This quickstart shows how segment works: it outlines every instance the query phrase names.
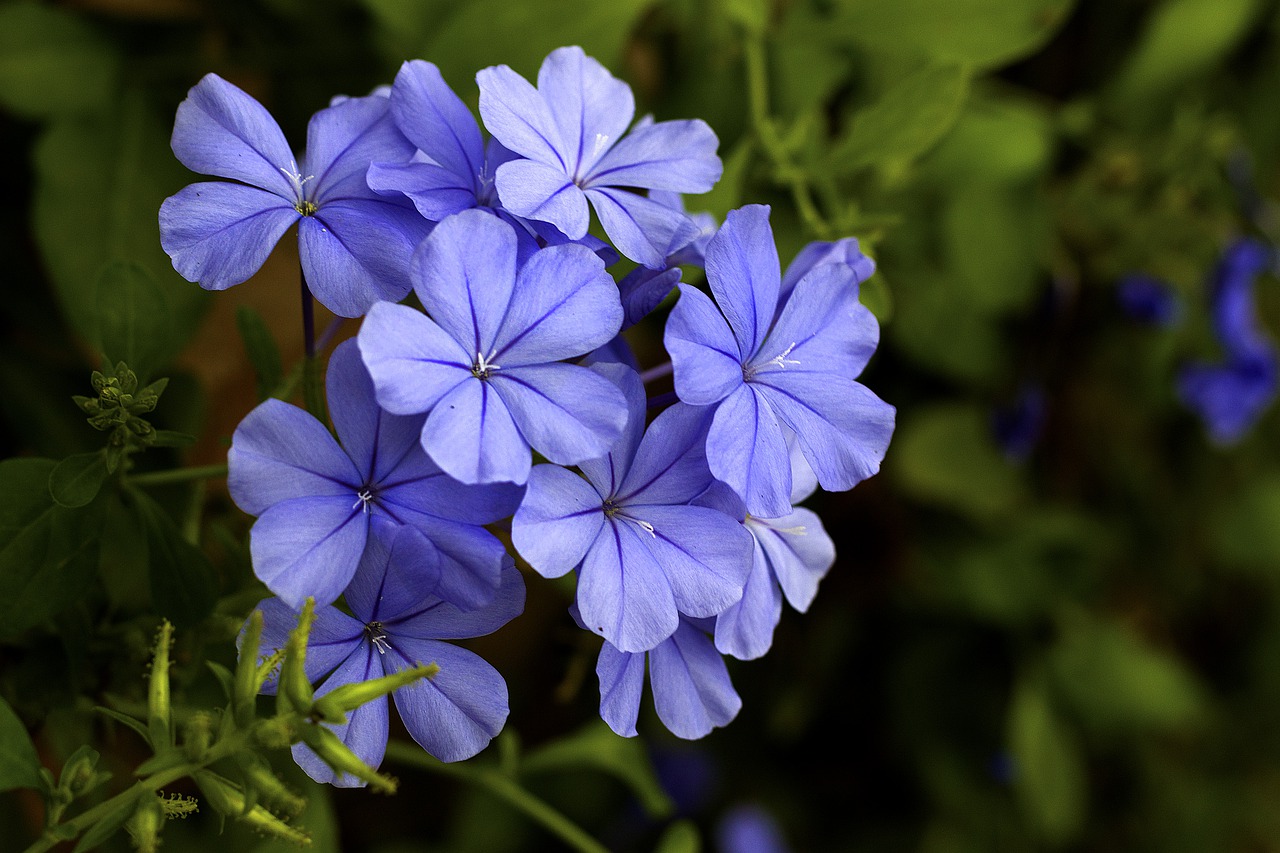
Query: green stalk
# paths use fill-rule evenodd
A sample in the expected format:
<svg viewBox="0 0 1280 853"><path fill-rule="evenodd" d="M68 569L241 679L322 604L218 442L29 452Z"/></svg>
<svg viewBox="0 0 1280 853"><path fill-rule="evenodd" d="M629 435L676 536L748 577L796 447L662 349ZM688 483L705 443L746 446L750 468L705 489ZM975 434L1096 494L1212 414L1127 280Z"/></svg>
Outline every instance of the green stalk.
<svg viewBox="0 0 1280 853"><path fill-rule="evenodd" d="M142 486L152 486L187 482L208 479L224 478L227 474L227 464L219 464L195 467L173 469L164 471L150 472L129 476L129 483Z"/></svg>

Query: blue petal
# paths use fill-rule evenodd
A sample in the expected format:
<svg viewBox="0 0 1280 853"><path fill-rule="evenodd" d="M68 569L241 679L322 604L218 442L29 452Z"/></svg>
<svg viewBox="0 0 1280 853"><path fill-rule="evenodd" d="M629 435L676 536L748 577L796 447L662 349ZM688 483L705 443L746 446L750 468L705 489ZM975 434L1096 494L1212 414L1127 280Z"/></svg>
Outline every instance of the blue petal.
<svg viewBox="0 0 1280 853"><path fill-rule="evenodd" d="M391 114L387 98L375 96L348 99L313 114L308 126L306 159L304 168L312 183L304 188L309 198L322 208L337 200L355 198L367 199L373 196L364 176L373 162L405 162L414 155L414 146L397 128Z"/></svg>
<svg viewBox="0 0 1280 853"><path fill-rule="evenodd" d="M548 248L535 253L519 271L507 310L494 339L493 361L505 368L548 362L579 356L611 340L621 328L622 311L616 286L599 258L583 245L567 244Z"/></svg>
<svg viewBox="0 0 1280 853"><path fill-rule="evenodd" d="M626 653L618 650L606 641L601 647L596 669L600 687L600 715L615 733L624 737L635 737L637 733L636 726L643 688L645 667L645 653Z"/></svg>
<svg viewBox="0 0 1280 853"><path fill-rule="evenodd" d="M411 207L403 206L389 199L347 199L325 203L315 215L302 218L299 225L300 261L309 288L316 298L332 312L343 317L360 317L378 300L399 301L410 291L409 264L416 246L427 235L430 225Z"/></svg>
<svg viewBox="0 0 1280 853"><path fill-rule="evenodd" d="M681 285L679 299L669 316L664 334L664 344L672 360L676 393L683 402L698 406L712 405L727 397L743 384L744 378L742 361L730 327L710 299L692 285Z"/></svg>
<svg viewBox="0 0 1280 853"><path fill-rule="evenodd" d="M248 279L259 270L279 240L300 215L293 205L271 193L249 186L216 182L192 184L162 203L159 215L161 244L179 274L209 290L223 290Z"/></svg>
<svg viewBox="0 0 1280 853"><path fill-rule="evenodd" d="M353 653L362 642L364 626L332 606L316 609L304 663L304 672L309 682L315 683ZM263 613L263 628L255 659L260 659L285 648L290 633L297 625L299 613L276 597L261 601L256 608ZM278 669L271 673L260 692L273 696L277 688ZM237 639L237 650L242 654L243 629Z"/></svg>
<svg viewBox="0 0 1280 853"><path fill-rule="evenodd" d="M416 742L441 761L450 762L467 759L481 751L501 730L509 713L507 687L501 675L490 665L474 653L442 642L395 635L391 638L392 650L387 653L385 662L390 670L398 671L419 663L436 663L441 669L433 678L420 680L397 690L393 695L396 706L407 729Z"/></svg>
<svg viewBox="0 0 1280 853"><path fill-rule="evenodd" d="M860 284L870 278L875 270L875 263L861 252L857 238L848 237L832 242L817 241L806 244L788 266L782 277L779 299L780 304L785 303L798 282L818 266L832 264L840 266L845 285L853 290L856 295Z"/></svg>
<svg viewBox="0 0 1280 853"><path fill-rule="evenodd" d="M763 517L778 517L790 511L791 469L788 450L777 415L771 406L772 398L765 396L758 383L751 383L740 388L720 404L716 410L707 438L707 457L710 469L715 478L728 484L743 499L749 513Z"/></svg>
<svg viewBox="0 0 1280 853"><path fill-rule="evenodd" d="M770 207L762 205L750 205L728 212L724 224L707 246L706 261L707 278L717 304L733 331L738 344L742 362L747 361L756 353L764 341L775 314L780 286L779 260L769 220Z"/></svg>
<svg viewBox="0 0 1280 853"><path fill-rule="evenodd" d="M353 614L364 623L379 621L384 622L390 617L403 612L433 596L441 580L440 558L434 546L426 536L414 528L394 523L385 517L375 515L370 519L369 534L361 561L354 576L344 592L344 597Z"/></svg>
<svg viewBox="0 0 1280 853"><path fill-rule="evenodd" d="M379 504L386 506L388 512L402 515L405 511L425 514L448 520L474 525L488 524L510 516L519 504L523 495L523 488L507 483L472 485L461 483L449 477L427 456L420 443L420 433L415 431L414 444L378 484Z"/></svg>
<svg viewBox="0 0 1280 853"><path fill-rule="evenodd" d="M603 456L624 429L626 415L626 402L616 385L587 368L567 363L548 363L500 370L488 383L499 396L527 444L550 461L562 465L571 465Z"/></svg>
<svg viewBox="0 0 1280 853"><path fill-rule="evenodd" d="M879 339L879 325L873 314L856 301L856 290L849 287L841 265L827 264L818 267L801 281L781 312L776 324L758 353L747 366L748 373L754 375L770 370L805 371L854 378L860 374L876 349Z"/></svg>
<svg viewBox="0 0 1280 853"><path fill-rule="evenodd" d="M742 660L752 660L762 656L770 649L774 630L780 618L782 609L782 593L770 570L769 563L757 540L750 573L745 583L741 600L731 605L717 616L715 626L715 646L721 653L731 655Z"/></svg>
<svg viewBox="0 0 1280 853"><path fill-rule="evenodd" d="M621 390L626 401L626 424L621 434L603 457L579 462L579 469L602 496L609 497L616 496L630 468L645 431L645 424L647 413L647 400L643 384L638 373L633 369L619 363L606 363L593 366L593 370L613 383Z"/></svg>
<svg viewBox="0 0 1280 853"><path fill-rule="evenodd" d="M312 496L336 496L346 500L353 500L362 483L360 473L346 453L316 419L301 409L273 398L263 402L248 414L236 428L228 456L228 488L233 499L240 508L251 515L260 515L272 505L288 499Z"/></svg>
<svg viewBox="0 0 1280 853"><path fill-rule="evenodd" d="M290 607L300 609L308 595L314 597L318 607L329 604L340 595L353 576L364 550L368 529L368 517L359 509L353 507L346 497L303 497L277 503L261 515L251 529L250 548L255 574Z"/></svg>
<svg viewBox="0 0 1280 853"><path fill-rule="evenodd" d="M413 277L417 295L427 313L472 359L478 354L490 355L499 325L509 306L516 279L516 257L517 237L512 227L489 213L478 209L460 212L441 223L420 246L413 258Z"/></svg>
<svg viewBox="0 0 1280 853"><path fill-rule="evenodd" d="M629 517L646 521L652 529L649 547L661 564L669 582L677 608L687 616L708 617L716 615L740 598L751 567L753 540L738 521L713 509L697 506L628 506L625 511Z"/></svg>
<svg viewBox="0 0 1280 853"><path fill-rule="evenodd" d="M687 623L682 623L671 639L650 652L650 677L656 709L661 720L673 734L686 739L700 738L731 721L741 708L741 700L733 687L723 660L708 637Z"/></svg>
<svg viewBox="0 0 1280 853"><path fill-rule="evenodd" d="M450 520L430 512L421 512L385 501L383 508L394 521L415 527L427 537L437 550L441 565L441 578L435 594L463 608L479 607L491 602L500 584L502 567L507 556L503 544L481 526ZM435 512L445 512L443 508L436 507Z"/></svg>
<svg viewBox="0 0 1280 853"><path fill-rule="evenodd" d="M376 402L374 383L362 361L356 340L348 339L337 346L330 358L326 378L326 393L332 422L343 448L359 470L362 486L381 482L398 462L419 445L421 418L396 416L385 412Z"/></svg>
<svg viewBox="0 0 1280 853"><path fill-rule="evenodd" d="M473 190L464 179L438 165L422 162L411 162L402 164L375 164L370 167L366 177L369 188L381 193L401 193L408 197L420 214L427 220L438 222L450 215L475 207L477 200Z"/></svg>
<svg viewBox="0 0 1280 853"><path fill-rule="evenodd" d="M382 696L348 713L346 722L338 725L325 724L366 764L376 769L382 762L388 740L389 722L386 697ZM362 643L360 649L349 657L316 692L317 698L343 685L383 676L384 671L371 643ZM299 743L292 748L293 757L300 767L315 781L332 784L338 787L364 787L365 782L349 774L337 774L305 744Z"/></svg>
<svg viewBox="0 0 1280 853"><path fill-rule="evenodd" d="M635 187L687 193L704 193L710 191L723 172L722 164L716 153L718 140L714 132L704 121L694 119L662 122L637 128L621 140L600 160L586 177L583 186Z"/></svg>
<svg viewBox="0 0 1280 853"><path fill-rule="evenodd" d="M530 445L522 435L504 401L491 382L473 378L461 383L441 399L428 416L422 429L422 445L434 462L453 478L468 484L506 482L523 484L528 477L530 466Z"/></svg>
<svg viewBox="0 0 1280 853"><path fill-rule="evenodd" d="M480 132L470 111L445 82L435 64L420 60L413 60L402 64L392 87L390 99L391 110L400 129L417 148L454 175L465 179L474 199L477 180L484 166L485 154Z"/></svg>
<svg viewBox="0 0 1280 853"><path fill-rule="evenodd" d="M656 308L680 281L682 272L678 267L657 271L639 265L624 277L618 284L619 294L624 311L623 330L629 328L642 320Z"/></svg>
<svg viewBox="0 0 1280 853"><path fill-rule="evenodd" d="M206 74L178 106L171 143L175 156L188 168L195 172L237 180L268 191L288 201L290 205L301 199L301 190L294 177L297 173L292 153L278 124L261 104L243 91L214 74Z"/></svg>
<svg viewBox="0 0 1280 853"><path fill-rule="evenodd" d="M557 168L532 160L514 160L501 165L496 171L496 188L504 208L519 216L550 223L572 239L581 239L586 235L589 222L587 199L582 190Z"/></svg>
<svg viewBox="0 0 1280 853"><path fill-rule="evenodd" d="M378 404L390 412L403 415L425 412L461 383L472 380L469 356L447 332L421 313L407 306L379 303L371 308L360 329L357 339L363 361L375 385Z"/></svg>
<svg viewBox="0 0 1280 853"><path fill-rule="evenodd" d="M538 91L543 97L558 128L562 146L558 149L565 162L565 172L576 178L586 176L597 161L626 131L634 115L634 100L630 87L612 76L597 60L586 55L580 47L572 46L553 50L542 63L538 76Z"/></svg>
<svg viewBox="0 0 1280 853"><path fill-rule="evenodd" d="M679 622L674 597L664 568L653 552L652 536L633 522L616 517L608 522L593 547L588 551L581 567L576 601L583 621L589 630L601 635L621 651L640 652L651 648L674 632Z"/></svg>
<svg viewBox="0 0 1280 853"><path fill-rule="evenodd" d="M503 562L499 588L490 601L479 607L463 608L434 596L429 600L397 613L389 610L385 623L388 632L396 637L443 640L472 638L489 635L523 613L525 598L524 581L512 558L507 557Z"/></svg>
<svg viewBox="0 0 1280 853"><path fill-rule="evenodd" d="M746 525L755 537L768 561L770 571L777 580L792 607L801 612L806 611L816 595L818 584L834 564L836 553L834 544L816 514L804 508L796 508L791 514L777 519L749 519Z"/></svg>
<svg viewBox="0 0 1280 853"><path fill-rule="evenodd" d="M710 419L710 409L676 404L659 415L648 428L623 481L616 492L619 501L629 506L638 505L685 504L700 494L712 483L705 452L705 441Z"/></svg>
<svg viewBox="0 0 1280 853"><path fill-rule="evenodd" d="M602 496L581 477L559 466L543 464L534 467L531 471L524 500L512 519L512 541L520 555L540 574L549 578L559 577L577 567L598 536L604 521Z"/></svg>
<svg viewBox="0 0 1280 853"><path fill-rule="evenodd" d="M507 149L547 165L555 166L564 174L568 175L568 167L560 152L565 149L560 132L543 95L530 83L506 65L485 68L476 74L476 80L480 90L479 109L484 124L492 136L500 141Z"/></svg>
<svg viewBox="0 0 1280 853"><path fill-rule="evenodd" d="M623 255L649 268L664 269L670 247L686 244L697 236L698 229L687 215L629 191L618 189L594 187L585 191L606 233Z"/></svg>

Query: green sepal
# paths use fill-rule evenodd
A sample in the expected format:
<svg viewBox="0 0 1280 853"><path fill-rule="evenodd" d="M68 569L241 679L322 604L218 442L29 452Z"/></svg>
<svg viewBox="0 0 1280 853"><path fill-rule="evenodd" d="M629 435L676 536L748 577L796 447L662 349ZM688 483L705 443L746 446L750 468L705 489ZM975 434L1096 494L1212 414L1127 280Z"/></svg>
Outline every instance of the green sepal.
<svg viewBox="0 0 1280 853"><path fill-rule="evenodd" d="M225 816L233 816L259 831L301 845L309 844L311 839L307 833L289 825L260 805L253 805L246 810L247 801L243 790L233 782L213 772L205 770L194 773L195 780L212 807Z"/></svg>
<svg viewBox="0 0 1280 853"><path fill-rule="evenodd" d="M424 678L432 678L441 670L437 664L423 664L370 680L345 684L334 689L316 701L314 707L319 710L323 705L340 713L352 711L378 698Z"/></svg>
<svg viewBox="0 0 1280 853"><path fill-rule="evenodd" d="M91 850L115 834L134 813L138 799L151 793L143 786L136 786L134 790L136 796L123 799L114 807L90 826L81 836L72 853Z"/></svg>
<svg viewBox="0 0 1280 853"><path fill-rule="evenodd" d="M295 712L305 715L310 714L315 691L305 673L305 663L309 634L315 618L313 598L308 597L299 616L297 625L289 634L277 687L277 710L280 714Z"/></svg>
<svg viewBox="0 0 1280 853"><path fill-rule="evenodd" d="M150 746L152 745L151 734L146 725L134 718L109 708L96 705L94 710L115 721L124 725L134 731Z"/></svg>
<svg viewBox="0 0 1280 853"><path fill-rule="evenodd" d="M394 778L381 774L366 764L330 729L322 725L308 725L302 727L299 733L302 742L312 749L325 763L337 773L345 773L365 781L371 788L382 793L395 794L398 784Z"/></svg>
<svg viewBox="0 0 1280 853"><path fill-rule="evenodd" d="M306 805L306 799L288 788L257 753L249 751L242 751L235 756L247 786L257 791L268 804L290 816L295 816L301 813Z"/></svg>
<svg viewBox="0 0 1280 853"><path fill-rule="evenodd" d="M259 680L260 667L258 662L263 626L263 616L261 611L255 608L246 621L239 644L239 655L230 692L234 718L241 726L248 726L253 720L255 715L256 697L265 679Z"/></svg>
<svg viewBox="0 0 1280 853"><path fill-rule="evenodd" d="M135 848L141 853L154 853L160 846L160 834L166 818L164 808L159 797L153 795L139 801L127 820L126 827Z"/></svg>
<svg viewBox="0 0 1280 853"><path fill-rule="evenodd" d="M206 661L206 666L210 671L218 682L227 698L230 700L233 694L233 681L234 677L231 670L222 664L215 661Z"/></svg>

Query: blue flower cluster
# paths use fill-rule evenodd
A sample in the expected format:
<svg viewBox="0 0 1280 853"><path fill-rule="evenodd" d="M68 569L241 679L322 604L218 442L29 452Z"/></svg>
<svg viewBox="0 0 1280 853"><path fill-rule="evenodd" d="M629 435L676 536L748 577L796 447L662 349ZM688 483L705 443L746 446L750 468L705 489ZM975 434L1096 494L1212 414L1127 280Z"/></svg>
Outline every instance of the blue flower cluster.
<svg viewBox="0 0 1280 853"><path fill-rule="evenodd" d="M316 298L339 315L365 317L359 334L335 348L328 365L327 394L334 435L312 414L271 399L249 413L235 432L228 460L230 496L256 519L249 538L255 573L277 597L263 603L269 644L282 641L308 596L319 606L306 667L322 691L421 662L440 664L439 675L393 694L409 733L431 754L450 762L474 755L503 727L508 711L505 682L485 661L444 641L490 633L521 612L525 588L512 556L488 527L509 518L513 548L534 572L549 578L576 573L575 619L603 639L598 665L602 716L619 734L635 734L647 660L658 716L677 736L697 738L735 717L740 705L722 655L751 659L766 653L785 601L805 611L836 554L818 516L796 505L819 487L844 491L877 472L893 431L895 410L856 380L877 346L879 325L858 299L859 285L875 268L851 240L809 246L783 275L765 206L730 211L723 225L685 212L680 194L708 192L722 173L715 134L703 121L635 121L632 90L577 47L547 56L534 86L504 65L478 72L480 125L428 61L406 62L387 93L336 100L310 120L306 153L295 158L274 121L251 96L210 74L179 107L172 148L191 169L236 182L196 183L166 201L159 214L163 243L179 273L209 289L222 289L248 279L296 221L304 278ZM621 331L645 318L678 287L679 296L664 329L675 394L649 395ZM360 708L338 732L357 754L375 766L385 750L389 714L385 700ZM316 778L346 785L315 757L299 746L298 762ZM681 265L705 266L710 295L681 279ZM640 265L619 280L608 270L622 255ZM608 242L587 233L593 210ZM412 290L420 307L399 303Z"/></svg>

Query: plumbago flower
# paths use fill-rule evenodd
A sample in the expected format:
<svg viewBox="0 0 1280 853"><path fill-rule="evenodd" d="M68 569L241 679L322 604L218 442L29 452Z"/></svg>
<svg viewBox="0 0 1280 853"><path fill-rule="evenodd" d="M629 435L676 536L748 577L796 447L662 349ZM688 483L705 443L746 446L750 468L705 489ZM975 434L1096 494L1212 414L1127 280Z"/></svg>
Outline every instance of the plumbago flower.
<svg viewBox="0 0 1280 853"><path fill-rule="evenodd" d="M482 525L508 516L519 502L520 490L510 486L466 486L448 478L417 445L422 419L395 416L380 410L354 341L341 343L331 356L327 378L330 414L342 445L308 412L273 398L251 411L236 429L228 458L228 487L239 508L259 517L251 529L250 548L255 574L290 607L298 610L309 595L321 606L334 601L351 580L367 548L382 546L403 527L422 548L438 552L442 567L439 594L462 606L477 606L493 598L506 549Z"/></svg>
<svg viewBox="0 0 1280 853"><path fill-rule="evenodd" d="M1184 367L1178 380L1179 393L1185 404L1200 415L1213 442L1224 445L1237 443L1275 400L1280 382L1280 357L1273 342L1261 327L1256 315L1253 292L1256 277L1269 266L1273 255L1266 246L1254 240L1240 240L1227 248L1217 268L1210 298L1214 329L1226 359L1218 364L1199 362Z"/></svg>
<svg viewBox="0 0 1280 853"><path fill-rule="evenodd" d="M372 540L345 595L351 616L331 606L317 609L304 667L311 681L327 676L316 692L317 698L343 685L367 680L432 662L440 667L438 674L400 688L391 695L411 737L437 759L449 762L467 759L480 751L501 731L509 712L506 682L494 668L474 653L442 641L476 637L491 633L524 611L524 583L511 558L504 560L499 588L489 604L465 611L441 597L432 585L442 577L437 551L406 527L399 527L390 538ZM350 712L345 723L331 727L363 762L377 769L385 753L389 723L387 696L382 696ZM299 614L276 597L258 605L264 616L263 649L283 648ZM346 774L337 774L303 743L293 746L294 759L314 780L344 787L364 786L364 782ZM262 692L274 693L275 681L269 681Z"/></svg>
<svg viewBox="0 0 1280 853"><path fill-rule="evenodd" d="M645 431L646 398L639 378L629 367L598 364L595 369L621 387L626 396L627 423L624 432L602 457L579 464L582 476L556 465L537 465L530 475L525 497L512 520L512 539L519 553L544 577L557 577L578 569L577 605L583 624L622 651L639 653L653 648L676 631L681 613L695 617L712 617L740 598L750 563L751 538L735 519L713 508L689 505L712 484L703 453L706 418L695 408L677 405L660 414Z"/></svg>
<svg viewBox="0 0 1280 853"><path fill-rule="evenodd" d="M681 296L668 319L664 339L672 360L676 393L686 404L715 407L706 445L711 474L734 489L754 517L773 518L790 513L791 474L783 425L796 432L802 452L825 490L847 490L877 471L893 430L895 409L852 378L860 374L878 343L878 325L869 311L858 303L852 266L846 263L818 263L797 284L779 313L780 270L766 206L752 205L731 212L706 249L707 277L715 302L694 287L680 285Z"/></svg>
<svg viewBox="0 0 1280 853"><path fill-rule="evenodd" d="M620 651L607 641L602 644L596 670L600 686L600 715L614 732L625 737L634 737L643 690L646 653L655 707L662 722L673 734L686 739L698 739L733 720L741 708L741 701L732 684L723 659L708 635L711 620L692 620L682 616L675 632L648 652L629 653Z"/></svg>
<svg viewBox="0 0 1280 853"><path fill-rule="evenodd" d="M630 88L576 46L554 50L541 65L536 88L506 65L484 69L476 75L480 90L480 112L486 127L505 147L525 157L501 164L496 171L496 187L503 206L519 216L551 223L571 239L580 239L588 232L590 204L616 248L627 257L648 267L662 268L670 247L682 245L697 237L697 229L684 213L633 192L630 188L692 193L708 192L723 173L714 132L701 120L668 121L638 126L627 133L634 116L634 99Z"/></svg>
<svg viewBox="0 0 1280 853"><path fill-rule="evenodd" d="M584 367L559 361L587 353L614 338L623 318L616 287L600 259L584 246L569 244L540 249L522 266L518 264L516 235L509 225L488 214L469 209L446 219L423 243L413 259L414 289L429 317L409 307L384 303L373 307L358 334L360 350L377 389L377 401L390 412L402 414L428 413L421 430L421 446L448 475L467 483L526 482L532 448L553 462L572 465L604 454L624 427L626 404L616 385Z"/></svg>
<svg viewBox="0 0 1280 853"><path fill-rule="evenodd" d="M161 204L159 219L161 242L179 274L209 290L222 290L244 281L257 272L288 227L297 222L301 265L309 290L326 308L343 317L360 317L376 300L400 300L409 291L408 266L413 250L431 227L405 200L380 196L368 188L364 176L373 160L408 160L414 147L395 127L386 97L346 98L315 114L309 123L307 153L297 163L277 123L256 100L215 74L207 74L178 107L172 140L173 153L190 170L242 183L206 182L190 185Z"/></svg>
<svg viewBox="0 0 1280 853"><path fill-rule="evenodd" d="M627 328L639 322L661 303L681 279L680 265L704 267L706 246L718 227L714 217L708 213L695 213L690 218L697 230L690 240L687 232L681 231L676 239L684 241L665 250L663 266L655 269L639 265L618 282L618 287L625 314L623 328ZM655 190L650 192L650 199L683 213L685 209L682 197L676 193Z"/></svg>

